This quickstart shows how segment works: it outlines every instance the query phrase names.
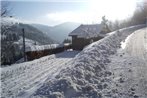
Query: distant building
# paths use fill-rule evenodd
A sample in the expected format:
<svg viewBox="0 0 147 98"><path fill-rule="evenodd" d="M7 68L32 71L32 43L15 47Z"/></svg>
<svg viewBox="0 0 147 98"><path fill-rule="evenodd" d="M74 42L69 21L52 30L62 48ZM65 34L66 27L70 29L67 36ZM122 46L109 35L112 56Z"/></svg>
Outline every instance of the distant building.
<svg viewBox="0 0 147 98"><path fill-rule="evenodd" d="M81 50L87 45L95 41L102 39L104 36L104 34L100 33L102 29L102 25L100 24L96 24L92 25L81 25L70 33L69 36L73 37L72 38L72 48L75 50Z"/></svg>

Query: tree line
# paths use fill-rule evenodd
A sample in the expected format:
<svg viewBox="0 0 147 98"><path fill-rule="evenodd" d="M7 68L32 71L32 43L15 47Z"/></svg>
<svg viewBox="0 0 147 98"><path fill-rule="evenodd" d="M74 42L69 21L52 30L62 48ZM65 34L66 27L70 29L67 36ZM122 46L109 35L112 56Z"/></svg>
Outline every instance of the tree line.
<svg viewBox="0 0 147 98"><path fill-rule="evenodd" d="M104 26L103 31L108 32L118 30L122 28L123 28L136 25L143 24L147 24L147 2L143 1L145 2L138 3L134 12L132 16L126 19L122 20L117 20L113 22L112 21L108 21L104 15L102 18L102 22L100 23L104 24Z"/></svg>

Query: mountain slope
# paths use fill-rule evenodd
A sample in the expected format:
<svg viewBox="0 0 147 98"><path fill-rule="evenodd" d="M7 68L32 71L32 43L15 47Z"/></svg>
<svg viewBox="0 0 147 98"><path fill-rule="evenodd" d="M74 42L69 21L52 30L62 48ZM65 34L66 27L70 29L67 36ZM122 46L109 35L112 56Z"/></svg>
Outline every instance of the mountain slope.
<svg viewBox="0 0 147 98"><path fill-rule="evenodd" d="M24 28L25 32L25 37L32 40L39 42L41 44L53 44L54 42L52 39L42 32L36 28L30 25L26 24L17 24L19 25L14 25L14 27L13 27L20 36L22 36L22 32L21 34L20 28Z"/></svg>
<svg viewBox="0 0 147 98"><path fill-rule="evenodd" d="M65 22L67 23L64 23L57 25L53 27L43 25L35 24L31 24L31 25L40 30L49 36L50 38L55 39L60 43L61 43L65 40L64 39L68 38L68 34L80 25L81 24L69 22Z"/></svg>
<svg viewBox="0 0 147 98"><path fill-rule="evenodd" d="M22 58L23 54L23 46L22 41L23 43L22 38L23 34L22 29L23 28L25 32L25 40L26 44L25 42L26 47L37 44L42 45L49 44L53 44L57 43L45 34L39 30L32 26L27 24L22 23L13 19L2 18L1 21L1 51L2 51L1 58L1 64L4 65L15 63L18 59Z"/></svg>
<svg viewBox="0 0 147 98"><path fill-rule="evenodd" d="M48 35L48 34L52 28L53 27L41 24L29 24L32 26L36 28L44 33Z"/></svg>
<svg viewBox="0 0 147 98"><path fill-rule="evenodd" d="M55 43L55 41L51 39L51 38L41 31L34 27L28 24L22 22L14 18L2 18L1 20L2 26L4 26L10 29L7 30L7 33L3 34L7 36L13 32L14 33L20 38L22 35L22 28L24 28L25 32L25 37L28 39L33 40L40 43L41 44L50 44ZM5 29L4 27L3 30Z"/></svg>

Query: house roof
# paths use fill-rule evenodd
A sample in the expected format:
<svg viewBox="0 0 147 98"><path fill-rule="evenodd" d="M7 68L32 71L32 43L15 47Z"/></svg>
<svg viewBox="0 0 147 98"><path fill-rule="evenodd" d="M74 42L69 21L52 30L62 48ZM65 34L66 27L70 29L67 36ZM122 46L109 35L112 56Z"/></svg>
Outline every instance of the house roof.
<svg viewBox="0 0 147 98"><path fill-rule="evenodd" d="M100 24L95 24L93 25L81 25L70 33L69 36L77 36L79 38L90 38L99 36L103 36L104 35L100 34L100 32L102 29L102 25Z"/></svg>

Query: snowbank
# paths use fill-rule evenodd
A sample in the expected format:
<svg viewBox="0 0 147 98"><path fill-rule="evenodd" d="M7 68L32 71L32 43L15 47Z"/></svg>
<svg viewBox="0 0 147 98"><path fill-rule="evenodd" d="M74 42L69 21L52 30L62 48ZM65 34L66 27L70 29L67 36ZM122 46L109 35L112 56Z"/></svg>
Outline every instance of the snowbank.
<svg viewBox="0 0 147 98"><path fill-rule="evenodd" d="M126 46L129 40L134 34L134 33L130 34L125 40L126 41L122 41L121 44L121 48L124 49L125 49Z"/></svg>
<svg viewBox="0 0 147 98"><path fill-rule="evenodd" d="M59 75L56 76L56 79L51 81L47 80L46 81L31 97L44 98L56 98L61 97L59 98L83 97L101 98L103 97L105 98L110 97L108 98L116 97L116 93L117 91L110 86L112 85L107 85L112 83L111 79L113 73L108 70L107 68L107 64L111 62L109 58L111 54L112 55L115 54L118 48L120 48L121 44L120 43L130 34L136 30L141 28L145 26L146 25L138 25L140 26L135 26L119 30L112 33L110 35L99 41L95 42L84 48L85 49L81 52L73 59L72 63L72 67L70 67L61 71Z"/></svg>
<svg viewBox="0 0 147 98"><path fill-rule="evenodd" d="M43 57L42 58L31 61L18 64L13 64L13 65L2 68L0 68L1 76L1 94L2 98L17 98L18 96L21 98L29 98L28 96L32 94L36 89L40 87L40 83L41 84L48 78L52 79L53 78L61 71L59 70L66 69L66 67L70 66L70 62L77 53L79 53L79 51L64 51L64 52L47 56Z"/></svg>

